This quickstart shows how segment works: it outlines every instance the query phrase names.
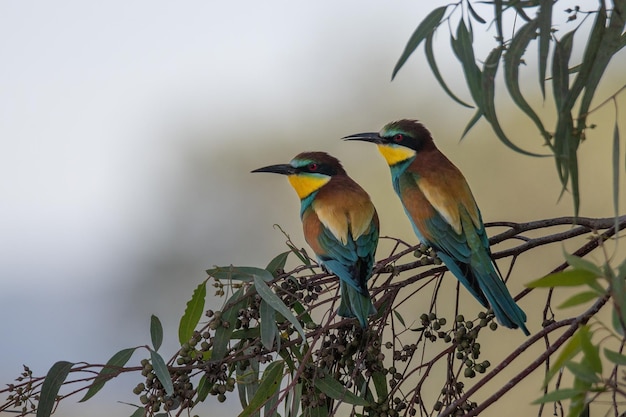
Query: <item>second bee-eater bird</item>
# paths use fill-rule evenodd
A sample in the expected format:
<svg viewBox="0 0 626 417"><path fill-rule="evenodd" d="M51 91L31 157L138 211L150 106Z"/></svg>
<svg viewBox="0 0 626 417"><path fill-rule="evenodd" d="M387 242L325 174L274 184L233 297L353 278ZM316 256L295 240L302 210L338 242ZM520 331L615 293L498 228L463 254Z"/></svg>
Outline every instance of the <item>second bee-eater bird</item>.
<svg viewBox="0 0 626 417"><path fill-rule="evenodd" d="M340 279L341 300L337 313L343 317L356 317L362 328L366 328L368 316L377 313L368 291L367 282L371 276L379 234L379 219L374 206L368 194L354 181L347 175L339 160L323 152L304 152L293 158L289 164L273 165L257 169L251 172L266 172L286 175L301 201L300 215L302 222L305 239L322 265Z"/></svg>
<svg viewBox="0 0 626 417"><path fill-rule="evenodd" d="M436 147L429 131L419 122L405 119L386 124L380 132L350 135L343 139L363 141L374 143L390 167L393 186L402 203L417 236L421 242L433 248L438 256L456 277L484 307L491 307L497 319L508 328L520 328L528 336L529 332L525 325L526 315L511 296L492 260L490 248L480 212L468 184L459 169L444 155Z"/></svg>

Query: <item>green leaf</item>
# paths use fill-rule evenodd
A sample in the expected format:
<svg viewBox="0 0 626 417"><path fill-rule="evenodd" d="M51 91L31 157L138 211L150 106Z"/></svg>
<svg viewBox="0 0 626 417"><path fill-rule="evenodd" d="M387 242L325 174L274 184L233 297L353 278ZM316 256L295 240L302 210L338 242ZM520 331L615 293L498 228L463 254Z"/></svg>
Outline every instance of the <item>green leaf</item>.
<svg viewBox="0 0 626 417"><path fill-rule="evenodd" d="M250 365L244 369L240 366L236 366L237 388L241 406L245 409L248 405L248 399L252 399L257 393L259 386L259 363L257 359L252 358L248 361ZM244 354L249 355L252 353L252 348L249 347L244 350ZM258 410L255 415L259 414Z"/></svg>
<svg viewBox="0 0 626 417"><path fill-rule="evenodd" d="M553 363L548 371L544 380L543 388L545 388L553 377L557 374L562 367L582 350L580 333L581 332L577 331L562 349L559 355Z"/></svg>
<svg viewBox="0 0 626 417"><path fill-rule="evenodd" d="M201 378L198 384L195 404L198 404L200 402L204 402L210 392L212 387L213 387L214 383L208 381L206 372Z"/></svg>
<svg viewBox="0 0 626 417"><path fill-rule="evenodd" d="M236 280L245 282L249 282L253 281L255 277L259 277L268 282L272 280L273 278L270 272L264 269L255 267L235 267L231 265L227 267L217 267L206 271L208 275L220 280Z"/></svg>
<svg viewBox="0 0 626 417"><path fill-rule="evenodd" d="M379 400L385 399L388 394L388 385L387 380L385 376L382 372L375 372L372 374L372 378L377 395L378 403L383 403Z"/></svg>
<svg viewBox="0 0 626 417"><path fill-rule="evenodd" d="M329 415L329 411L327 407L325 406L318 406L316 407L307 407L303 409L303 417L328 417Z"/></svg>
<svg viewBox="0 0 626 417"><path fill-rule="evenodd" d="M297 319L290 310L283 302L267 285L264 280L256 276L254 278L254 285L257 292L261 297L264 300L275 310L282 315L293 324L294 328L299 332L304 341L306 337L304 330Z"/></svg>
<svg viewBox="0 0 626 417"><path fill-rule="evenodd" d="M66 361L58 361L51 367L46 376L42 385L37 411L36 417L46 417L50 416L54 407L58 393L61 387L74 364Z"/></svg>
<svg viewBox="0 0 626 417"><path fill-rule="evenodd" d="M299 410L302 394L302 383L297 383L293 389L288 392L287 399L285 402L285 417L298 417Z"/></svg>
<svg viewBox="0 0 626 417"><path fill-rule="evenodd" d="M614 229L615 231L619 230L619 195L620 185L619 187L620 179L620 138L617 111L617 104L615 103L616 116L615 120L613 136L612 162L613 174L613 205L615 218L614 225Z"/></svg>
<svg viewBox="0 0 626 417"><path fill-rule="evenodd" d="M426 36L433 32L440 23L448 6L443 6L435 9L420 23L410 38L403 52L395 66L392 75L392 80L394 79L397 73L409 57L415 50Z"/></svg>
<svg viewBox="0 0 626 417"><path fill-rule="evenodd" d="M283 377L284 363L283 361L275 361L268 366L264 372L263 376L256 395L250 400L248 405L239 415L239 417L247 417L251 416L261 408L267 401L271 399L278 390Z"/></svg>
<svg viewBox="0 0 626 417"><path fill-rule="evenodd" d="M551 392L547 394L532 402L532 404L538 404L552 402L560 401L573 398L573 397L582 393L579 389L560 389Z"/></svg>
<svg viewBox="0 0 626 417"><path fill-rule="evenodd" d="M539 32L539 80L542 93L545 100L545 83L547 62L547 58L549 50L550 41L552 36L551 30L552 18L552 11L553 5L552 0L541 0L539 11L537 17Z"/></svg>
<svg viewBox="0 0 626 417"><path fill-rule="evenodd" d="M331 398L345 402L353 405L362 406L369 406L370 402L356 395L348 390L346 386L342 384L338 381L331 377L326 377L322 378L315 379L315 387Z"/></svg>
<svg viewBox="0 0 626 417"><path fill-rule="evenodd" d="M406 329L406 325L405 322L403 318L400 314L400 313L395 310L392 310L395 316Z"/></svg>
<svg viewBox="0 0 626 417"><path fill-rule="evenodd" d="M84 402L92 397L103 388L106 382L119 375L120 368L124 367L136 349L137 348L128 348L120 351L113 355L105 365L95 379L85 395L79 402Z"/></svg>
<svg viewBox="0 0 626 417"><path fill-rule="evenodd" d="M266 270L270 272L275 279L278 275L278 271L283 270L286 264L286 262L291 251L287 251L280 254L270 261L266 268Z"/></svg>
<svg viewBox="0 0 626 417"><path fill-rule="evenodd" d="M533 20L528 23L518 30L511 42L504 57L504 76L505 84L510 95L516 105L532 120L539 130L546 143L549 144L550 135L546 130L541 120L522 95L519 83L519 69L522 58L530 41L535 38L538 25L538 20Z"/></svg>
<svg viewBox="0 0 626 417"><path fill-rule="evenodd" d="M586 303L599 297L598 293L594 291L586 291L584 292L578 293L570 297L557 307L561 309L575 306Z"/></svg>
<svg viewBox="0 0 626 417"><path fill-rule="evenodd" d="M146 416L146 412L145 408L141 407L137 407L137 408L133 414L129 417L144 417Z"/></svg>
<svg viewBox="0 0 626 417"><path fill-rule="evenodd" d="M596 281L597 277L594 273L584 270L575 269L569 270L551 274L526 284L526 287L530 288L547 287L547 288L554 287L568 287L584 285L589 285Z"/></svg>
<svg viewBox="0 0 626 417"><path fill-rule="evenodd" d="M589 384L593 384L600 381L598 375L586 362L578 363L569 361L564 366L577 378L585 383Z"/></svg>
<svg viewBox="0 0 626 417"><path fill-rule="evenodd" d="M151 314L150 329L151 340L155 351L158 351L162 343L163 337L163 328L161 323L157 316Z"/></svg>
<svg viewBox="0 0 626 417"><path fill-rule="evenodd" d="M152 366L155 374L158 379L168 395L173 395L174 391L173 385L170 373L164 360L159 353L153 350L150 350Z"/></svg>
<svg viewBox="0 0 626 417"><path fill-rule="evenodd" d="M265 300L261 300L259 311L260 315L260 329L261 341L264 347L269 351L273 350L274 343L275 339L280 345L280 339L276 322L275 311ZM279 346L276 350L280 350Z"/></svg>
<svg viewBox="0 0 626 417"><path fill-rule="evenodd" d="M624 329L620 321L620 318L618 312L614 307L611 312L611 315L612 325L614 329L619 335L624 336Z"/></svg>
<svg viewBox="0 0 626 417"><path fill-rule="evenodd" d="M479 109L470 120L466 126L461 136L460 140L462 140L465 136L472 128L481 118L483 116L483 112Z"/></svg>
<svg viewBox="0 0 626 417"><path fill-rule="evenodd" d="M618 352L605 348L604 353L607 359L616 364L622 366L626 366L626 355L624 355Z"/></svg>
<svg viewBox="0 0 626 417"><path fill-rule="evenodd" d="M213 342L213 347L211 357L212 360L221 360L227 352L228 348L228 344L231 339L231 336L234 330L239 309L244 307L246 302L243 298L243 288L240 288L232 295L223 308L221 320L229 323L228 328L221 325L216 329Z"/></svg>
<svg viewBox="0 0 626 417"><path fill-rule="evenodd" d="M483 24L487 23L486 22L474 9L472 6L471 2L467 2L469 12L474 19L479 22Z"/></svg>
<svg viewBox="0 0 626 417"><path fill-rule="evenodd" d="M206 297L206 281L203 281L194 291L190 300L187 302L185 311L180 321L178 331L179 341L181 345L189 342L193 335L193 333L200 320L203 315Z"/></svg>
<svg viewBox="0 0 626 417"><path fill-rule="evenodd" d="M474 101L481 108L483 101L481 79L482 75L480 70L476 64L471 36L462 18L457 29L457 38L451 37L451 42L452 48L459 61L462 65L463 70L469 90Z"/></svg>
<svg viewBox="0 0 626 417"><path fill-rule="evenodd" d="M564 251L564 256L568 264L573 267L573 268L590 272L594 274L598 277L603 276L603 273L600 267L596 265L592 262L577 256L571 255Z"/></svg>
<svg viewBox="0 0 626 417"><path fill-rule="evenodd" d="M449 88L443 79L442 75L441 75L435 60L433 49L433 33L431 33L426 37L425 44L425 54L429 65L433 74L443 89L448 95L451 98L456 102L461 105L468 108L473 108L474 106L466 103L457 97Z"/></svg>

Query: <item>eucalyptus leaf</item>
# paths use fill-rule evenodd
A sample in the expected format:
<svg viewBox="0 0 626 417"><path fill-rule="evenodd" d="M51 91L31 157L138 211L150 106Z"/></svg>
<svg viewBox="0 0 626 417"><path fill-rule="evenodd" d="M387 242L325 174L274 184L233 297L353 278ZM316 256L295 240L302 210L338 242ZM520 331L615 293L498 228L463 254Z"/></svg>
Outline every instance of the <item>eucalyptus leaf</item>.
<svg viewBox="0 0 626 417"><path fill-rule="evenodd" d="M271 273L275 279L278 275L278 271L283 270L285 266L289 254L293 251L287 251L278 255L273 259L269 263L266 268L267 271Z"/></svg>
<svg viewBox="0 0 626 417"><path fill-rule="evenodd" d="M345 402L349 404L361 406L368 406L371 404L366 400L356 395L348 390L347 387L332 377L323 377L315 380L315 387L328 396L333 399Z"/></svg>
<svg viewBox="0 0 626 417"><path fill-rule="evenodd" d="M180 321L178 331L179 341L181 345L187 343L192 338L193 333L203 314L206 297L206 281L203 281L194 291L191 298L187 303L185 311Z"/></svg>
<svg viewBox="0 0 626 417"><path fill-rule="evenodd" d="M532 402L532 404L536 404L552 402L560 401L573 398L574 397L581 394L581 390L570 388L566 389L561 389L553 391L547 394Z"/></svg>
<svg viewBox="0 0 626 417"><path fill-rule="evenodd" d="M243 298L244 292L242 287L235 292L227 302L222 311L221 321L222 323L227 322L228 326L221 325L216 329L213 341L213 347L211 357L212 360L221 360L226 355L228 348L228 344L231 340L231 336L235 328L235 325L239 309L244 307L246 302ZM260 277L259 280L263 280Z"/></svg>
<svg viewBox="0 0 626 417"><path fill-rule="evenodd" d="M293 324L294 328L299 332L303 340L306 340L306 335L301 325L298 320L287 306L283 302L267 285L264 280L255 276L254 281L255 288L257 292L268 304L270 306Z"/></svg>
<svg viewBox="0 0 626 417"><path fill-rule="evenodd" d="M255 267L229 266L227 267L217 267L206 271L208 275L220 280L234 280L246 282L252 282L256 276L266 281L270 282L273 278L271 273L265 269Z"/></svg>
<svg viewBox="0 0 626 417"><path fill-rule="evenodd" d="M268 366L264 372L256 394L249 402L248 406L239 414L239 417L249 417L259 410L267 401L271 399L278 390L283 377L284 365L284 361L275 361Z"/></svg>
<svg viewBox="0 0 626 417"><path fill-rule="evenodd" d="M155 351L158 351L162 343L163 339L163 328L161 323L158 317L154 315L151 315L150 328L150 334L153 347Z"/></svg>
<svg viewBox="0 0 626 417"><path fill-rule="evenodd" d="M119 375L119 368L124 367L136 349L137 348L128 348L120 351L113 355L107 362L93 382L84 396L79 402L83 402L86 401L92 397L103 388L106 382Z"/></svg>
<svg viewBox="0 0 626 417"><path fill-rule="evenodd" d="M74 364L66 361L58 361L50 368L43 382L39 396L39 400L37 410L36 417L49 417L51 414L55 404L60 388L65 381L70 371Z"/></svg>
<svg viewBox="0 0 626 417"><path fill-rule="evenodd" d="M616 364L622 366L626 366L626 355L620 353L609 349L605 348L604 353L607 359Z"/></svg>
<svg viewBox="0 0 626 417"><path fill-rule="evenodd" d="M555 287L567 287L584 285L588 285L593 282L595 282L597 278L596 274L585 270L576 269L574 270L569 270L550 274L525 285L529 288L533 288L542 287L546 288Z"/></svg>
<svg viewBox="0 0 626 417"><path fill-rule="evenodd" d="M435 9L424 18L411 36L403 52L393 70L392 76L392 80L395 78L396 74L419 45L429 34L431 34L440 23L448 6L443 6Z"/></svg>
<svg viewBox="0 0 626 417"><path fill-rule="evenodd" d="M150 350L151 357L151 361L153 368L155 374L161 384L165 390L166 394L171 396L174 392L174 389L170 373L164 360L159 353L153 350Z"/></svg>

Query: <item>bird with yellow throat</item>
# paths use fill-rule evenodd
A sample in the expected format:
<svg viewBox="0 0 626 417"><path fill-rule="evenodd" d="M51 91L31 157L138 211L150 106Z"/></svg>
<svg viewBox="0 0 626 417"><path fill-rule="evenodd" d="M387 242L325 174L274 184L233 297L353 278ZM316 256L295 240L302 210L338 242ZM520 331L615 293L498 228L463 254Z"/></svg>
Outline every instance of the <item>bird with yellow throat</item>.
<svg viewBox="0 0 626 417"><path fill-rule="evenodd" d="M368 324L368 317L376 312L367 287L367 281L371 278L379 234L379 219L374 206L368 194L354 181L346 173L339 160L324 152L304 152L296 156L287 164L272 165L257 169L251 172L266 172L286 175L301 201L300 213L305 239L322 265L339 278L341 295L340 305L336 313L343 317L356 317L362 328L366 328Z"/></svg>
<svg viewBox="0 0 626 417"><path fill-rule="evenodd" d="M508 328L520 328L528 336L529 332L525 325L526 315L513 299L503 281L497 268L492 260L490 247L479 209L466 180L458 168L444 155L436 147L429 131L418 121L405 119L386 124L380 132L361 133L348 136L343 139L375 143L390 168L393 186L402 203L416 235L421 242L433 248L437 255L452 273L485 308L491 307L497 319Z"/></svg>

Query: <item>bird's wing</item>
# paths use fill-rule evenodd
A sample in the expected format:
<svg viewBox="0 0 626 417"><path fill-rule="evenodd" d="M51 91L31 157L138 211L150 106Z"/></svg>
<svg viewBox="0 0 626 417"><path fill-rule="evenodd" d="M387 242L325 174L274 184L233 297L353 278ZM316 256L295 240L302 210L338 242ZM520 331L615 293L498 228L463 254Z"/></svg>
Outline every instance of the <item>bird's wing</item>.
<svg viewBox="0 0 626 417"><path fill-rule="evenodd" d="M344 236L335 235L339 222L335 217L332 228L326 226L316 211L311 209L306 212L302 220L307 241L323 264L332 272L349 285L361 293L367 292L366 282L370 275L378 239L378 219L374 210L369 220L369 227L365 228L361 227L362 231L355 241L349 226L349 216L344 214L344 221L346 225L341 228L348 231Z"/></svg>
<svg viewBox="0 0 626 417"><path fill-rule="evenodd" d="M480 214L472 195L464 179L455 187L448 185L444 186L411 174L413 186L408 199L419 202L421 214L412 218L415 229L424 237L425 243L434 248L438 255L450 270L481 303L486 306L488 302L481 290L478 282L471 269L472 251L468 241L468 235L478 236L486 251L489 251L489 245ZM463 224L461 220L461 215L468 216L471 220ZM474 230L465 230L473 226Z"/></svg>

